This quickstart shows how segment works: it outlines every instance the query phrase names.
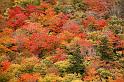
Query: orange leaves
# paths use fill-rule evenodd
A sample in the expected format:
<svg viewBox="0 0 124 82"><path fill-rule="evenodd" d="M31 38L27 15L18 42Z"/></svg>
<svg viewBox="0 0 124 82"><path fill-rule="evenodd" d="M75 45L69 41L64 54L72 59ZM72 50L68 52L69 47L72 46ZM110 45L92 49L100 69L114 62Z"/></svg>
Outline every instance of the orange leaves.
<svg viewBox="0 0 124 82"><path fill-rule="evenodd" d="M93 75L95 75L97 73L95 68L89 68L88 73L88 74Z"/></svg>
<svg viewBox="0 0 124 82"><path fill-rule="evenodd" d="M41 4L41 8L49 8L50 7L48 3L44 2Z"/></svg>
<svg viewBox="0 0 124 82"><path fill-rule="evenodd" d="M55 13L53 8L50 8L46 10L45 13L49 16L51 17L55 15Z"/></svg>
<svg viewBox="0 0 124 82"><path fill-rule="evenodd" d="M115 80L109 80L109 82L124 82L124 79L122 78L118 78Z"/></svg>
<svg viewBox="0 0 124 82"><path fill-rule="evenodd" d="M97 76L94 75L97 73L95 68L93 68L89 67L88 69L87 67L87 75L82 79L85 81L90 81L94 80Z"/></svg>
<svg viewBox="0 0 124 82"><path fill-rule="evenodd" d="M63 25L67 22L68 18L68 16L62 13L59 13L59 14L51 17L50 15L49 18L50 16L49 21L47 18L46 22L48 23L48 26L47 26L51 32L58 33L62 32L63 30Z"/></svg>
<svg viewBox="0 0 124 82"><path fill-rule="evenodd" d="M6 28L2 29L2 32L0 32L0 45L2 52L11 51L11 46L12 48L13 44L15 44L15 41L13 37L12 36L13 30L9 28Z"/></svg>
<svg viewBox="0 0 124 82"><path fill-rule="evenodd" d="M75 35L74 34L67 31L64 31L59 34L59 35L61 42L65 41L69 43L73 38Z"/></svg>
<svg viewBox="0 0 124 82"><path fill-rule="evenodd" d="M12 46L10 49L13 51L17 51L18 47L16 46Z"/></svg>
<svg viewBox="0 0 124 82"><path fill-rule="evenodd" d="M116 79L118 80L114 81L115 82L124 82L124 79Z"/></svg>
<svg viewBox="0 0 124 82"><path fill-rule="evenodd" d="M4 18L3 17L0 13L0 20Z"/></svg>
<svg viewBox="0 0 124 82"><path fill-rule="evenodd" d="M0 31L0 37L3 37L3 35L6 36L12 36L13 30L9 28L5 28L4 30L3 28L1 33Z"/></svg>
<svg viewBox="0 0 124 82"><path fill-rule="evenodd" d="M11 64L8 60L1 62L1 64L3 71L6 71L9 67Z"/></svg>
<svg viewBox="0 0 124 82"><path fill-rule="evenodd" d="M32 74L22 74L20 77L20 78L19 82L36 82L38 80L38 76L36 76Z"/></svg>
<svg viewBox="0 0 124 82"><path fill-rule="evenodd" d="M87 40L79 40L78 43L79 45L85 47L89 47L93 45Z"/></svg>
<svg viewBox="0 0 124 82"><path fill-rule="evenodd" d="M80 34L76 34L76 36L82 39L86 38L87 36L87 34L85 33L78 33Z"/></svg>

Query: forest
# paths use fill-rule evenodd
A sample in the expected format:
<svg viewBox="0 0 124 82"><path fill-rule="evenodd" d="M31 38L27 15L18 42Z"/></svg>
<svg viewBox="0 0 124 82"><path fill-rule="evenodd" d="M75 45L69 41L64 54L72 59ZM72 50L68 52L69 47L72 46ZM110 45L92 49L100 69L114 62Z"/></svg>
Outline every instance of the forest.
<svg viewBox="0 0 124 82"><path fill-rule="evenodd" d="M0 0L0 82L124 82L124 0Z"/></svg>

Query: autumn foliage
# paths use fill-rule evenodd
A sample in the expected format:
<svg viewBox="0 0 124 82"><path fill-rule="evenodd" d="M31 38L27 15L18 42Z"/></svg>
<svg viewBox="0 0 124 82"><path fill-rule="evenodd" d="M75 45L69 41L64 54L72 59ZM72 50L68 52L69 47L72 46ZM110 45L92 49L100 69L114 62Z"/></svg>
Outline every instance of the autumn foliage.
<svg viewBox="0 0 124 82"><path fill-rule="evenodd" d="M124 82L124 73L123 75L124 67L124 24L123 19L115 16L109 16L109 11L114 3L109 0L12 0L13 6L7 9L4 14L0 15L0 21L3 20L5 25L0 27L0 82L93 82Z"/></svg>

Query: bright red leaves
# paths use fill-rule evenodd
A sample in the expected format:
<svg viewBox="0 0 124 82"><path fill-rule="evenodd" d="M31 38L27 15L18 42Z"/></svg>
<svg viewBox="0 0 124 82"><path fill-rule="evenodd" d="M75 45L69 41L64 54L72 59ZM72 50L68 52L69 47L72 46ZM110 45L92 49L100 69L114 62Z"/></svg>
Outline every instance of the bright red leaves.
<svg viewBox="0 0 124 82"><path fill-rule="evenodd" d="M19 7L14 7L10 9L9 10L8 12L9 18L7 22L8 26L15 27L23 25L25 20L27 19L27 17L23 11L22 12L23 9Z"/></svg>
<svg viewBox="0 0 124 82"><path fill-rule="evenodd" d="M17 6L16 7L10 8L8 11L8 17L10 18L15 17L15 15L22 13L22 8Z"/></svg>
<svg viewBox="0 0 124 82"><path fill-rule="evenodd" d="M24 23L24 22L27 18L27 16L23 13L19 13L21 14L16 14L16 15L8 20L7 24L12 27L22 26Z"/></svg>
<svg viewBox="0 0 124 82"><path fill-rule="evenodd" d="M29 48L31 52L36 53L38 53L38 51L43 50L49 50L57 48L55 47L58 46L59 40L57 37L57 36L45 34L46 33L40 33L42 34L37 33L33 33L31 37L30 36L28 43L27 41L28 45L28 49Z"/></svg>
<svg viewBox="0 0 124 82"><path fill-rule="evenodd" d="M37 11L37 7L32 5L28 5L25 9L17 6L15 7L10 8L8 11L8 21L7 22L8 26L15 27L15 28L21 26L25 24L25 20L27 20L31 12L32 13Z"/></svg>
<svg viewBox="0 0 124 82"><path fill-rule="evenodd" d="M94 23L98 26L98 29L101 29L105 27L106 25L107 27L107 23L106 20L102 19L98 20Z"/></svg>
<svg viewBox="0 0 124 82"><path fill-rule="evenodd" d="M88 16L84 21L83 19L83 23L82 21L84 28L88 28L89 25L94 25L97 30L101 30L102 29L106 26L108 25L106 20L102 19L98 19L98 21L95 17L91 16Z"/></svg>

